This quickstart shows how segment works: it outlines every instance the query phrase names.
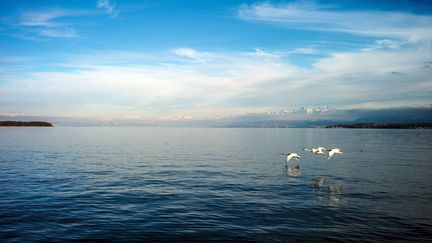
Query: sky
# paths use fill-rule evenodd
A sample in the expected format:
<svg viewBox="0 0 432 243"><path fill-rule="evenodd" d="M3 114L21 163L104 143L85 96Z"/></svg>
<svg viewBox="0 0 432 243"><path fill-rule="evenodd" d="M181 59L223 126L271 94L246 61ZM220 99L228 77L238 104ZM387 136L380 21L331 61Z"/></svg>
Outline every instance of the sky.
<svg viewBox="0 0 432 243"><path fill-rule="evenodd" d="M228 1L214 0L200 1L64 0L60 1L0 0L0 116L49 116L77 118L146 120L207 119L306 106L330 106L339 109L377 109L393 107L409 107L430 106L432 102L432 5L429 1L351 1Z"/></svg>

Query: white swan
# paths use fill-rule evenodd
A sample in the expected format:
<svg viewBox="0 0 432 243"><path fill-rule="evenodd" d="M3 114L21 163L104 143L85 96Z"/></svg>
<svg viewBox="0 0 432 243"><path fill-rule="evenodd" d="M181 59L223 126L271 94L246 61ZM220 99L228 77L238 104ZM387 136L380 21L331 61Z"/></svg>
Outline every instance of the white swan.
<svg viewBox="0 0 432 243"><path fill-rule="evenodd" d="M301 157L301 155L300 157L297 153L293 153L285 154L287 153L282 153L282 155L287 155L287 160L286 158L287 163L292 160L296 160L299 161Z"/></svg>
<svg viewBox="0 0 432 243"><path fill-rule="evenodd" d="M335 148L330 150L329 149L329 154L328 159L332 158L335 154L343 154L343 152L339 149Z"/></svg>
<svg viewBox="0 0 432 243"><path fill-rule="evenodd" d="M324 155L325 148L321 147L319 147L315 149L315 148L310 149L304 148L304 151L312 152L314 154L320 155Z"/></svg>

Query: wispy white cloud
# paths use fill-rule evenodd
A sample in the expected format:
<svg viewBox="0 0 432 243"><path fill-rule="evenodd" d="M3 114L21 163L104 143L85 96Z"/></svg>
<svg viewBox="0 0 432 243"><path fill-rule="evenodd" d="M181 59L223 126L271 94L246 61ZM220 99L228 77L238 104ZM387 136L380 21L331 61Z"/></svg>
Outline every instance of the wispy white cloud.
<svg viewBox="0 0 432 243"><path fill-rule="evenodd" d="M47 9L27 11L20 13L19 19L15 25L21 28L26 32L42 37L55 38L75 38L79 36L75 28L76 23L69 18L87 16L101 14L94 10L72 9L55 8L53 9ZM107 0L99 0L97 3L97 8L102 9L113 18L117 17L118 12L115 7L115 4L110 2ZM15 34L15 36L20 38L34 40L36 37L22 34L20 35Z"/></svg>
<svg viewBox="0 0 432 243"><path fill-rule="evenodd" d="M49 27L56 27L65 25L63 23L55 22L55 20L64 17L73 16L81 13L79 12L69 11L61 9L51 9L53 10L39 11L33 11L25 12L21 14L20 25L25 26Z"/></svg>
<svg viewBox="0 0 432 243"><path fill-rule="evenodd" d="M265 50L261 48L255 48L255 52L252 52L248 53L248 55L265 58L279 58L288 57L291 55L299 55L297 54L304 55L310 55L323 54L323 52L311 47L300 47L302 48L297 48L290 50L283 50L285 51L279 50L273 51Z"/></svg>
<svg viewBox="0 0 432 243"><path fill-rule="evenodd" d="M380 39L382 40L377 40L375 41L370 45L365 48L362 48L363 51L368 51L380 49L386 49L395 50L399 49L405 45L407 44L405 42L397 41L389 39Z"/></svg>
<svg viewBox="0 0 432 243"><path fill-rule="evenodd" d="M118 10L116 8L116 4L107 0L97 0L96 4L97 6L97 8L102 9L113 18L116 18L118 14Z"/></svg>
<svg viewBox="0 0 432 243"><path fill-rule="evenodd" d="M199 52L191 48L187 48L183 47L182 48L178 48L174 50L173 49L173 53L181 57L187 58L192 60L200 62L204 62L208 59L212 57L211 56L208 52Z"/></svg>
<svg viewBox="0 0 432 243"><path fill-rule="evenodd" d="M155 52L153 59L149 53L127 53L121 52L103 53L113 60L122 59L121 63L108 62L104 63L90 57L98 54L94 52L63 61L58 61L63 71L26 71L3 77L5 83L0 85L0 111L11 111L11 104L15 106L14 112L53 115L71 115L104 117L108 115L116 117L134 116L143 117L177 117L190 116L195 118L239 114L249 111L260 111L301 106L306 104L317 105L332 105L338 107L352 107L373 103L377 108L381 104L388 105L395 102L403 102L413 104L431 101L430 69L422 68L422 64L431 61L428 53L410 49L396 52L387 49L364 52L334 53L316 62L311 68L305 69L291 64L288 56L258 49L250 52L218 53L197 50L192 48L180 48L163 58ZM190 61L189 58L209 57L205 62ZM289 53L294 50L286 50L281 53ZM393 75L394 71L405 75ZM187 59L178 59L179 55Z"/></svg>
<svg viewBox="0 0 432 243"><path fill-rule="evenodd" d="M399 48L402 44L403 43L387 39L382 39L384 40L378 40L374 42L374 46L377 48L387 48L394 49Z"/></svg>
<svg viewBox="0 0 432 243"><path fill-rule="evenodd" d="M417 15L399 12L359 11L336 11L327 6L323 6L309 3L307 4L299 4L295 3L282 5L275 5L268 3L258 3L260 4L246 5L242 6L238 11L238 16L241 20L275 23L280 24L287 28L312 30L319 31L325 31L342 32L361 35L399 38L413 42L425 40L432 40L432 16Z"/></svg>
<svg viewBox="0 0 432 243"><path fill-rule="evenodd" d="M271 51L265 50L261 48L255 48L255 52L251 52L247 54L254 57L269 58L279 58L287 54L287 52L281 51Z"/></svg>
<svg viewBox="0 0 432 243"><path fill-rule="evenodd" d="M96 8L88 9L76 9L56 7L46 8L38 8L22 10L19 10L15 13L10 13L8 16L0 17L0 33L24 40L38 41L45 38L75 38L80 37L79 32L79 27L84 21L83 17L107 14L112 18L116 18L118 14L118 11L115 4L107 0L98 0L96 3ZM96 9L98 9L104 10L102 11Z"/></svg>
<svg viewBox="0 0 432 243"><path fill-rule="evenodd" d="M28 11L21 13L18 25L19 26L28 32L37 34L39 36L53 38L74 38L78 36L74 27L72 23L68 23L64 20L69 17L83 16L95 13L91 11L79 10L53 9L47 10Z"/></svg>
<svg viewBox="0 0 432 243"><path fill-rule="evenodd" d="M57 37L64 38L71 38L78 37L74 28L70 27L65 27L67 28L59 29L51 29L53 28L47 29L43 29L39 31L39 34L43 36L57 38Z"/></svg>
<svg viewBox="0 0 432 243"><path fill-rule="evenodd" d="M306 47L302 47L304 48L297 48L295 49L290 53L295 54L304 54L309 55L320 54L320 52L314 48Z"/></svg>

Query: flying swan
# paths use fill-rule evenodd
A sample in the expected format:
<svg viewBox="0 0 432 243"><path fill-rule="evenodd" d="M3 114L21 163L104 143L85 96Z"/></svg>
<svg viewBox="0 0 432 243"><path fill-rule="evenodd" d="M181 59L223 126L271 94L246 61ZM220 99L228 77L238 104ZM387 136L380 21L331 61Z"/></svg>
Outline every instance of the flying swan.
<svg viewBox="0 0 432 243"><path fill-rule="evenodd" d="M321 147L319 147L315 149L315 148L310 149L304 148L304 151L312 152L314 154L320 155L324 155L325 148Z"/></svg>
<svg viewBox="0 0 432 243"><path fill-rule="evenodd" d="M343 154L340 149L335 148L330 150L329 149L329 154L328 159L332 158L334 155L339 154Z"/></svg>
<svg viewBox="0 0 432 243"><path fill-rule="evenodd" d="M296 160L299 161L301 157L302 156L300 156L296 153L292 153L286 154L288 153L282 153L282 155L287 155L286 163L287 161L287 163L292 160Z"/></svg>

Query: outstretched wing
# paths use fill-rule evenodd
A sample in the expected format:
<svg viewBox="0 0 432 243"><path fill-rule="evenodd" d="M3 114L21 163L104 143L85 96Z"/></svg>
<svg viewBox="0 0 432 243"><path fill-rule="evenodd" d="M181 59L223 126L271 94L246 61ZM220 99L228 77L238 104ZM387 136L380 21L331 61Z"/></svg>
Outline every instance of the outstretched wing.
<svg viewBox="0 0 432 243"><path fill-rule="evenodd" d="M329 153L328 159L332 158L332 157L335 153L334 149L333 151L332 149Z"/></svg>
<svg viewBox="0 0 432 243"><path fill-rule="evenodd" d="M287 162L291 161L292 160L299 160L300 158L300 156L294 153L290 154L287 156Z"/></svg>

